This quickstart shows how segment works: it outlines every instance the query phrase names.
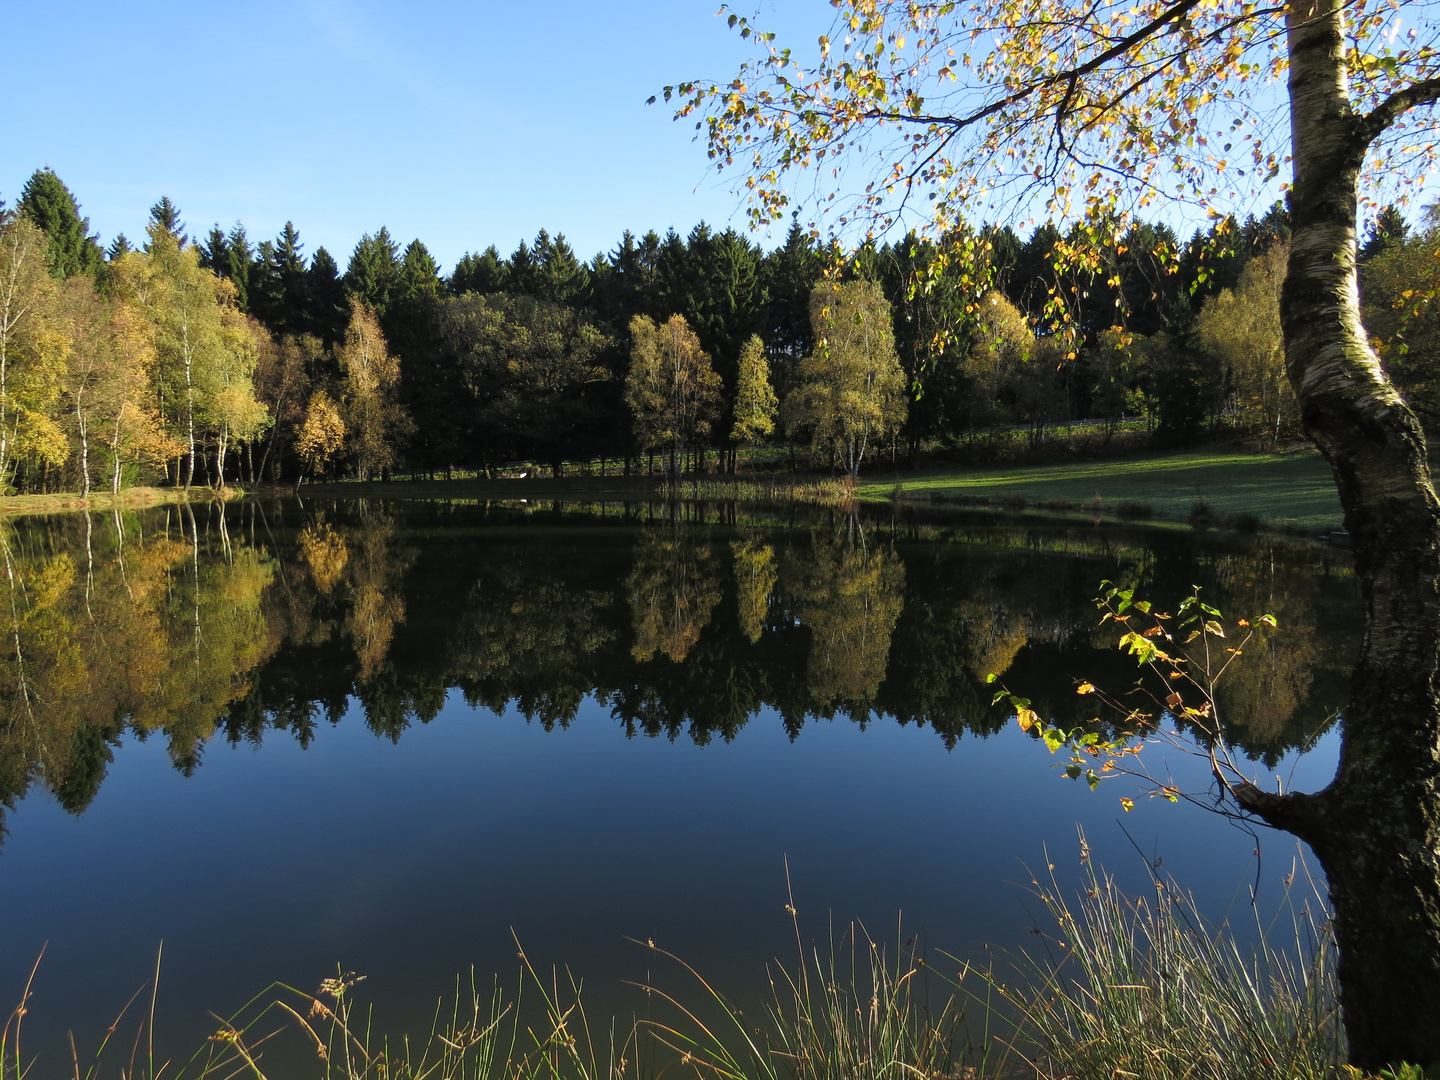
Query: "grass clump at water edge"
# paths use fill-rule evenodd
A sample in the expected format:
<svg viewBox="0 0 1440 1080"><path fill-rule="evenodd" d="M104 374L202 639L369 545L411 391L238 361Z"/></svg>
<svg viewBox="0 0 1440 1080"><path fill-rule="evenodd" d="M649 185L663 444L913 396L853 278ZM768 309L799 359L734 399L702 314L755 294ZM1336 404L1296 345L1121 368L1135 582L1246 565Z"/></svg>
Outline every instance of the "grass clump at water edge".
<svg viewBox="0 0 1440 1080"><path fill-rule="evenodd" d="M554 974L547 980L525 961L517 991L509 1000L498 985L461 987L436 1017L428 1038L377 1037L354 992L363 977L338 973L313 995L276 983L224 1021L186 1064L155 1061L152 1053L153 1009L124 1046L110 1046L119 1019L90 1063L76 1057L65 1071L82 1080L117 1074L106 1054L126 1057L117 1075L130 1080L314 1077L318 1080L649 1080L678 1068L700 1080L964 1080L1132 1078L1139 1080L1333 1080L1346 1075L1328 924L1295 912L1284 948L1273 945L1263 926L1253 948L1200 919L1172 882L1154 881L1154 896L1131 897L1092 869L1084 895L1070 904L1052 884L1036 890L1055 925L1040 954L1015 958L1013 983L991 970L929 961L899 941L892 951L854 928L826 951L804 948L797 925L795 966L771 969L771 1001L757 1025L685 963L648 942L644 946L673 962L687 980L687 991L642 987L671 1017L591 1027L578 982ZM23 1080L34 1069L19 1045L29 986L0 1035L0 1079ZM287 1038L291 1050L266 1061Z"/></svg>

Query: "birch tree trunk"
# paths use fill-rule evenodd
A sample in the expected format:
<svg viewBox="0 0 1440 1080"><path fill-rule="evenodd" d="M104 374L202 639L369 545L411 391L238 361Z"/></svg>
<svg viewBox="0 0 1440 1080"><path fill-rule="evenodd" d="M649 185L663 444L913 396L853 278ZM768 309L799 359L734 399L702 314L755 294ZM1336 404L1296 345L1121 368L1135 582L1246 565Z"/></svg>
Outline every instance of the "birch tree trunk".
<svg viewBox="0 0 1440 1080"><path fill-rule="evenodd" d="M1404 1061L1425 1065L1440 1063L1440 679L1440 513L1420 425L1383 372L1361 324L1357 278L1357 192L1366 150L1375 136L1376 115L1355 115L1346 83L1343 13L1339 0L1309 0L1291 11L1288 31L1294 162L1291 202L1292 248L1281 302L1288 375L1298 397L1303 427L1332 465L1351 538L1364 607L1365 632L1342 725L1342 754L1334 782L1318 794L1278 796L1247 787L1237 793L1242 804L1309 843L1327 874L1334 909L1342 1006L1353 1062L1369 1071Z"/></svg>

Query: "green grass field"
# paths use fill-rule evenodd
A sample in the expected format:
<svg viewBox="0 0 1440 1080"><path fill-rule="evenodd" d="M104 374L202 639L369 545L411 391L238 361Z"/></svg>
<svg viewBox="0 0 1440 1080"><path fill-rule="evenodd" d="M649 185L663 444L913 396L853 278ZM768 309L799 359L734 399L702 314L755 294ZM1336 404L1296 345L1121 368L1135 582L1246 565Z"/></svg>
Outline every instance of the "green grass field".
<svg viewBox="0 0 1440 1080"><path fill-rule="evenodd" d="M1157 520L1186 521L1196 500L1204 500L1217 514L1254 514L1265 523L1319 534L1342 527L1341 510L1329 467L1317 451L1305 449L1280 454L1192 452L1067 464L939 471L909 475L899 481L906 493L929 493L934 497L1021 497L1031 506L1049 499L1067 499L1079 505L1098 498L1106 509L1125 501L1150 505ZM862 499L888 499L897 482L876 477L859 486Z"/></svg>

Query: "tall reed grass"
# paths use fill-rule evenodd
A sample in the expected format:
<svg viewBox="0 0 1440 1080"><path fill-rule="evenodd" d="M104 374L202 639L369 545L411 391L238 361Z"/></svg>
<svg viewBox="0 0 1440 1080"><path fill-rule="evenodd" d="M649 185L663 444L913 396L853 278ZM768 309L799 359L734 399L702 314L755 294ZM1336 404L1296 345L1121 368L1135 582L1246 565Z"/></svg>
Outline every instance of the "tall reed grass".
<svg viewBox="0 0 1440 1080"><path fill-rule="evenodd" d="M121 1043L125 1012L88 1060L75 1053L63 1072L77 1080L217 1080L307 1077L317 1080L651 1080L672 1072L702 1080L1300 1080L1329 1080L1343 1076L1344 1044L1337 1011L1331 938L1320 907L1291 909L1280 945L1275 925L1256 925L1254 946L1202 920L1172 882L1155 879L1152 895L1126 896L1109 877L1092 870L1083 896L1068 902L1053 882L1036 890L1054 923L1045 948L1013 959L1009 974L957 964L943 953L929 960L898 934L893 945L883 945L855 926L825 947L807 947L796 923L796 960L771 969L769 1002L760 1017L749 1017L692 967L649 942L641 945L673 964L683 988L641 987L661 1016L592 1025L579 982L553 971L545 977L524 960L516 992L507 996L498 983L459 985L425 1037L386 1038L373 1031L370 1011L356 1002L360 976L338 972L313 994L276 983L218 1026L207 1041L186 1063L162 1061L154 1056L154 983L149 988L150 1011ZM24 1056L21 1041L29 984L0 1035L0 1080L60 1076Z"/></svg>
<svg viewBox="0 0 1440 1080"><path fill-rule="evenodd" d="M1267 924L1256 916L1253 931L1241 937L1228 926L1209 925L1172 881L1154 877L1150 895L1129 896L1092 867L1084 894L1071 903L1052 882L1036 890L1054 923L1056 934L1045 953L1020 960L1018 989L1004 989L1017 1024L1009 1042L1042 1077L1108 1077L1145 1080L1327 1080L1339 1076L1346 1049L1337 1002L1333 940L1318 896L1297 907L1288 901L1281 914Z"/></svg>

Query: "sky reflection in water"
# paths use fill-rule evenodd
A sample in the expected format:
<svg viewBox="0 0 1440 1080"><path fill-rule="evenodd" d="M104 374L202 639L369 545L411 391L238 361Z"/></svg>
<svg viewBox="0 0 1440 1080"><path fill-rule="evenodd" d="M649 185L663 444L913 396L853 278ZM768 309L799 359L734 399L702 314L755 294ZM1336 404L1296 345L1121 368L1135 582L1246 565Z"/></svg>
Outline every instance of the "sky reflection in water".
<svg viewBox="0 0 1440 1080"><path fill-rule="evenodd" d="M1342 705L1357 599L1344 563L1315 545L1068 527L1036 528L978 518L739 520L728 509L594 508L557 513L433 504L307 504L236 505L219 512L91 519L68 518L20 522L7 536L25 670L6 668L3 779L16 797L0 859L0 972L14 997L40 945L50 942L28 1024L52 1064L66 1027L94 1038L148 972L163 938L162 1030L186 1051L225 1013L276 978L311 988L337 964L365 973L385 1027L419 1026L459 971L513 972L516 933L537 962L571 964L599 1012L643 1010L643 999L620 980L646 978L650 954L625 938L654 939L741 996L759 991L766 959L794 951L785 905L787 859L805 934L817 939L857 917L877 936L892 937L898 912L930 947L973 958L986 943L1023 948L1038 907L1023 888L1050 857L1064 883L1077 880L1079 823L1105 866L1139 888L1145 856L1160 857L1212 917L1243 909L1256 874L1253 837L1199 810L1146 801L1123 816L1115 787L1095 793L1059 778L1043 748L989 708L983 673L995 669L1050 716L1078 718L1075 678L1133 679L1089 603L1101 578L1127 580L1158 599L1200 584L1226 614L1278 613L1283 632L1233 686L1238 740L1280 759ZM1273 907L1297 849L1285 836L1263 838L1262 903ZM1334 767L1333 734L1303 762L1294 782L1317 787Z"/></svg>

